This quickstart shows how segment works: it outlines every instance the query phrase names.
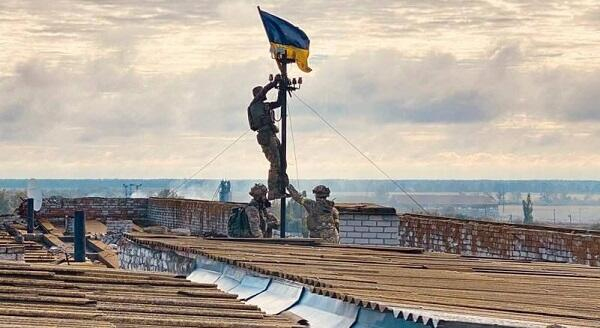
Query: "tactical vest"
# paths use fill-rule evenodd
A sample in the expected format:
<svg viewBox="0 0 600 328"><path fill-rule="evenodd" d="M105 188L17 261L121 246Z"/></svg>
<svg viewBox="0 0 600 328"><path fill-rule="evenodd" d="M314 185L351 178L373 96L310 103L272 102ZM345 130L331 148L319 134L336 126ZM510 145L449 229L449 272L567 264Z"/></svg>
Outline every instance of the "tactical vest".
<svg viewBox="0 0 600 328"><path fill-rule="evenodd" d="M335 229L335 225L333 215L332 213L333 211L334 202L327 200L317 200L315 206L312 211L309 211L307 218L307 226L310 231L318 231Z"/></svg>
<svg viewBox="0 0 600 328"><path fill-rule="evenodd" d="M250 127L253 131L257 131L261 129L274 123L274 116L273 111L268 108L268 104L261 102L253 102L248 108L248 116Z"/></svg>

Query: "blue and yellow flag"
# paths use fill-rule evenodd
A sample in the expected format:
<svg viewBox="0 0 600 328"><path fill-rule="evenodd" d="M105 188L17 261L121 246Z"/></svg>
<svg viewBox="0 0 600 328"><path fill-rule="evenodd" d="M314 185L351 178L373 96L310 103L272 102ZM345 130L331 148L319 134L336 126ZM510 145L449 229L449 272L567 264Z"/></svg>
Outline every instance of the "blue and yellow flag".
<svg viewBox="0 0 600 328"><path fill-rule="evenodd" d="M271 45L271 52L274 53L285 52L286 59L294 60L299 68L303 71L309 73L312 69L308 66L309 46L310 41L307 36L302 30L288 22L280 18L263 11L259 8L258 8L260 16L264 26Z"/></svg>

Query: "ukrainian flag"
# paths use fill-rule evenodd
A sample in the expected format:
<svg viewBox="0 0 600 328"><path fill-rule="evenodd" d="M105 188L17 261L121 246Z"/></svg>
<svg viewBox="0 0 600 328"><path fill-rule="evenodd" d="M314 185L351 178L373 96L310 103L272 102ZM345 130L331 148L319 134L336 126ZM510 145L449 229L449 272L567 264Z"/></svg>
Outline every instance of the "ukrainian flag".
<svg viewBox="0 0 600 328"><path fill-rule="evenodd" d="M287 59L294 60L299 68L303 71L309 73L312 69L308 66L309 46L310 41L307 36L302 30L288 22L280 18L263 11L259 8L258 8L260 16L264 26L271 45L271 52L274 53L284 52Z"/></svg>

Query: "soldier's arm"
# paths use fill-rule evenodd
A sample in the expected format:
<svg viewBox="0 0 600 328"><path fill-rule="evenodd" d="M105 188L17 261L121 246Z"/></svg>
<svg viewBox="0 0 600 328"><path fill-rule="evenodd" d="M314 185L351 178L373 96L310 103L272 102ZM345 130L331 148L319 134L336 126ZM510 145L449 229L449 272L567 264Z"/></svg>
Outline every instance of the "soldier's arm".
<svg viewBox="0 0 600 328"><path fill-rule="evenodd" d="M253 238L263 238L263 234L261 229L260 226L260 216L259 211L256 207L252 206L248 206L245 211L248 218L250 229L251 234Z"/></svg>
<svg viewBox="0 0 600 328"><path fill-rule="evenodd" d="M285 91L283 88L279 88L278 96L276 101L274 102L269 102L269 108L272 109L278 108L282 106L282 103L285 96Z"/></svg>
<svg viewBox="0 0 600 328"><path fill-rule="evenodd" d="M295 201L300 204L310 213L314 212L314 208L316 207L316 203L314 200L303 197L290 183L288 186L288 190L290 194Z"/></svg>
<svg viewBox="0 0 600 328"><path fill-rule="evenodd" d="M302 205L303 205L304 200L305 200L303 196L294 188L292 184L288 184L287 188L293 200Z"/></svg>
<svg viewBox="0 0 600 328"><path fill-rule="evenodd" d="M339 217L339 212L334 206L332 209L332 214L335 226L339 233L340 220Z"/></svg>
<svg viewBox="0 0 600 328"><path fill-rule="evenodd" d="M260 93L255 96L252 102L260 101L264 98L265 98L268 92L272 89L278 84L278 80L276 78L274 81L270 82L263 87Z"/></svg>
<svg viewBox="0 0 600 328"><path fill-rule="evenodd" d="M267 212L267 223L270 227L278 229L280 227L280 223L278 218L272 213L271 212Z"/></svg>

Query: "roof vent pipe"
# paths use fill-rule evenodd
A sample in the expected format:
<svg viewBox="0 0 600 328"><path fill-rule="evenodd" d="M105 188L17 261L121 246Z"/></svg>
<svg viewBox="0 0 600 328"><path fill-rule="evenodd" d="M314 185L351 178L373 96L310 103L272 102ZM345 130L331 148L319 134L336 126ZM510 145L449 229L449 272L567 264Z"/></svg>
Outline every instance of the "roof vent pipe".
<svg viewBox="0 0 600 328"><path fill-rule="evenodd" d="M28 198L27 201L27 233L31 233L30 234L34 232L34 219L35 215L34 210L34 199L32 198Z"/></svg>
<svg viewBox="0 0 600 328"><path fill-rule="evenodd" d="M85 234L86 234L85 229L85 215L84 211L75 211L74 226L74 258L75 262L85 262L86 258L85 255L86 251L85 249L86 245Z"/></svg>

